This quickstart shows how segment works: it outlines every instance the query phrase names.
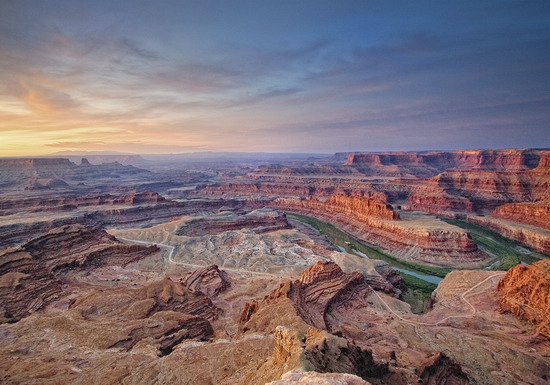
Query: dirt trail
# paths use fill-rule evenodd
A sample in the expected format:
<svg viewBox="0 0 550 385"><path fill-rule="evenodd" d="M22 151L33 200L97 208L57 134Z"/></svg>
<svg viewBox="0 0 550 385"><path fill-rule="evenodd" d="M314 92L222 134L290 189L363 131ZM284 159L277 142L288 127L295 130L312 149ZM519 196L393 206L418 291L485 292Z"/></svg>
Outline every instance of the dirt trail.
<svg viewBox="0 0 550 385"><path fill-rule="evenodd" d="M176 247L172 245L169 245L162 243L149 242L145 241L130 239L118 236L117 235L117 239L128 242L132 243L136 243L150 246L155 245L159 247L168 249L169 251L167 259L169 263L192 268L201 268L206 266L204 265L192 264L173 260L173 255L175 251ZM280 278L280 276L275 274L259 272L241 269L221 267L223 270L236 273L240 273L257 275ZM167 236L164 241L168 238L168 234Z"/></svg>
<svg viewBox="0 0 550 385"><path fill-rule="evenodd" d="M398 318L406 323L414 325L429 326L436 326L441 324L452 318L468 318L473 316L477 313L477 309L466 299L466 296L473 290L495 277L505 275L505 272L499 272L491 275L464 292L460 297L472 310L471 314L461 315L454 315L448 316L436 322L432 323L428 323L415 321L404 318L393 310L379 294L375 290L374 293L378 298L392 314Z"/></svg>

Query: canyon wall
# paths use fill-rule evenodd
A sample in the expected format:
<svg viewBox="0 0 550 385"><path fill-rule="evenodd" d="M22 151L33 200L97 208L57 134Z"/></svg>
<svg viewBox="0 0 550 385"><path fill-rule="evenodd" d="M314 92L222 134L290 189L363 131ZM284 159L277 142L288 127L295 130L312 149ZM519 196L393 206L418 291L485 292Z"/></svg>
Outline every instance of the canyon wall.
<svg viewBox="0 0 550 385"><path fill-rule="evenodd" d="M490 229L506 237L546 254L550 254L550 230L535 228L500 219L488 217L472 216L467 216L467 221Z"/></svg>
<svg viewBox="0 0 550 385"><path fill-rule="evenodd" d="M449 265L478 261L482 261L485 257L478 249L466 231L434 219L422 218L415 220L399 220L399 215L382 202L370 201L364 198L340 196L333 196L324 202L313 197L304 200L281 198L270 202L271 206L281 209L315 216L336 224L345 230L358 237L389 251L393 254L402 258L434 264Z"/></svg>
<svg viewBox="0 0 550 385"><path fill-rule="evenodd" d="M345 165L369 169L382 175L395 176L399 174L410 174L420 177L432 176L447 169L470 169L502 171L517 171L534 169L539 163L543 150L504 149L502 150L472 150L450 151L438 151L422 153L403 152L387 153L357 153L349 154Z"/></svg>
<svg viewBox="0 0 550 385"><path fill-rule="evenodd" d="M548 229L550 229L550 200L546 200L542 201L532 202L512 203L506 204L498 207L494 210L493 215L494 217L510 220L516 222L523 223Z"/></svg>

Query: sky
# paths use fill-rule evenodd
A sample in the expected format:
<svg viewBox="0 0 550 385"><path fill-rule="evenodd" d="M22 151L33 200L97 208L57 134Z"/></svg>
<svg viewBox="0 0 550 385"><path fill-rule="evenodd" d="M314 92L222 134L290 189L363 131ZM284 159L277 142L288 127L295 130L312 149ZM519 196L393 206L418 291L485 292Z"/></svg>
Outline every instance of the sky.
<svg viewBox="0 0 550 385"><path fill-rule="evenodd" d="M115 151L129 153L177 153L203 151L296 152L327 153L342 151L403 151L476 148L550 148L550 1L488 0L484 1L316 0L149 1L75 0L0 0L0 156L44 155L61 151Z"/></svg>

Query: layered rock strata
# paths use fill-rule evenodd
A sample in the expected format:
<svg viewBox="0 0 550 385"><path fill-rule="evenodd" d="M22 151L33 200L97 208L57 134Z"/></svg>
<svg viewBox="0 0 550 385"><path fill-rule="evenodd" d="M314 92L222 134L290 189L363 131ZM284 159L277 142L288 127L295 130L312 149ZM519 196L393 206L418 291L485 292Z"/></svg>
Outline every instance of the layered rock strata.
<svg viewBox="0 0 550 385"><path fill-rule="evenodd" d="M497 293L500 305L503 310L512 312L521 318L534 324L537 333L550 338L550 259L546 259L532 264L528 266L520 265L514 267L508 271L506 275L499 283L497 287Z"/></svg>
<svg viewBox="0 0 550 385"><path fill-rule="evenodd" d="M372 290L368 285L363 275L357 272L345 274L335 262L317 262L303 272L298 280L282 282L278 288L260 302L255 302L247 304L241 315L241 323L244 329L251 330L261 330L272 331L276 325L272 325L273 320L269 319L269 313L279 305L294 308L302 321L293 323L300 325L298 329L303 331L303 322L309 325L319 329L331 331L331 326L326 317L328 313L340 307L365 306L360 299Z"/></svg>
<svg viewBox="0 0 550 385"><path fill-rule="evenodd" d="M215 296L228 289L231 285L226 272L220 270L217 265L210 265L203 268L200 268L189 273L182 282L184 286L194 292L200 292L210 297Z"/></svg>
<svg viewBox="0 0 550 385"><path fill-rule="evenodd" d="M496 208L493 213L493 216L504 219L535 226L544 228L550 230L550 200L546 200L542 201L532 202L512 203L503 205Z"/></svg>
<svg viewBox="0 0 550 385"><path fill-rule="evenodd" d="M243 215L238 215L228 212L219 215L193 219L182 224L176 232L177 235L183 235L192 237L218 234L227 231L244 229L245 228L250 229L256 233L261 233L289 228L289 224L285 215L272 210L263 209L252 211Z"/></svg>
<svg viewBox="0 0 550 385"><path fill-rule="evenodd" d="M141 289L132 289L124 288L105 291L95 291L79 298L69 307L87 321L97 323L115 319L124 323L118 329L104 336L98 347L106 349L111 348L116 348L128 351L141 341L145 339L154 339L160 355L166 355L171 353L174 347L184 339L197 338L202 340L209 339L213 334L213 329L209 321L218 317L221 311L214 306L209 298L200 293L192 292L180 283L166 279L149 284Z"/></svg>
<svg viewBox="0 0 550 385"><path fill-rule="evenodd" d="M53 228L71 224L78 224L97 227L114 227L123 228L152 225L165 222L176 216L209 214L217 212L220 208L229 207L236 209L255 207L265 207L265 202L251 200L196 200L181 202L162 200L155 204L148 204L114 208L100 207L96 210L76 210L69 212L53 213L47 216L42 213L36 213L22 219L13 214L13 219L4 218L0 225L0 249L19 244L46 233Z"/></svg>
<svg viewBox="0 0 550 385"><path fill-rule="evenodd" d="M285 210L312 215L340 225L351 233L369 242L390 251L394 254L403 258L435 264L447 265L481 261L486 258L479 250L466 231L439 221L432 220L428 223L424 220L396 220L398 214L389 209L381 211L388 217L393 216L392 220L376 217L382 207L387 207L379 203L375 204L374 216L370 214L370 210L355 212L351 210L346 212L343 205L335 206L311 197L305 200L285 199L281 198L270 203L270 205ZM338 197L339 202L347 198Z"/></svg>
<svg viewBox="0 0 550 385"><path fill-rule="evenodd" d="M508 238L521 243L536 250L546 254L550 254L550 230L540 228L500 219L496 218L467 215L467 221L490 229Z"/></svg>
<svg viewBox="0 0 550 385"><path fill-rule="evenodd" d="M49 196L37 198L17 199L4 199L0 200L0 215L9 215L23 212L64 211L69 211L74 210L80 207L99 206L116 206L120 205L131 206L149 204L156 204L160 202L164 202L166 199L157 193L149 191L143 192L133 191L123 195L115 195L109 194L99 195L69 196L65 195L59 196Z"/></svg>
<svg viewBox="0 0 550 385"><path fill-rule="evenodd" d="M371 173L393 176L407 174L423 177L436 174L447 169L468 169L521 171L535 168L539 163L544 150L504 149L502 150L471 150L449 151L437 151L421 153L404 152L386 153L353 153L348 155L346 165L364 168L368 168Z"/></svg>
<svg viewBox="0 0 550 385"><path fill-rule="evenodd" d="M97 165L93 165L83 159L79 166L65 158L16 158L14 159L0 159L0 187L4 187L10 189L20 189L25 186L29 189L46 189L56 187L65 187L69 183L76 184L85 181L89 181L96 182L102 179L110 180L122 178L145 177L152 175L150 171L138 168L128 165L125 166L116 162Z"/></svg>
<svg viewBox="0 0 550 385"><path fill-rule="evenodd" d="M4 322L14 322L41 308L59 297L63 291L61 277L65 272L86 269L90 269L106 265L116 265L123 266L158 251L158 247L149 247L122 244L115 238L103 231L96 228L73 225L54 229L46 235L33 240L19 247L3 250L0 254L0 288L1 308Z"/></svg>

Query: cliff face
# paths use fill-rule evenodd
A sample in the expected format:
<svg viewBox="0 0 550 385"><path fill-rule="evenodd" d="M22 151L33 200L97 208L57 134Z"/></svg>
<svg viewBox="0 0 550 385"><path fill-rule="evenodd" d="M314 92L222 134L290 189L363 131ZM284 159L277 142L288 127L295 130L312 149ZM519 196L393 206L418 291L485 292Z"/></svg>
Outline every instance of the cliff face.
<svg viewBox="0 0 550 385"><path fill-rule="evenodd" d="M28 211L36 212L45 211L70 211L82 207L92 206L127 205L153 204L165 201L165 198L155 192L146 191L146 192L135 192L119 195L103 194L105 195L86 195L82 196L68 195L47 196L45 197L21 199L0 199L0 215L8 215Z"/></svg>
<svg viewBox="0 0 550 385"><path fill-rule="evenodd" d="M512 312L519 317L534 324L536 328L536 332L550 338L550 260L546 259L527 266L519 265L512 268L499 283L497 289L497 293L500 305L503 310Z"/></svg>
<svg viewBox="0 0 550 385"><path fill-rule="evenodd" d="M298 201L286 200L277 200L283 204L286 202L293 203L306 209L338 213L348 215L360 221L366 221L372 218L378 218L392 220L399 220L399 214L390 206L385 203L380 201L357 196L334 195L330 196L325 202L311 196L307 199Z"/></svg>
<svg viewBox="0 0 550 385"><path fill-rule="evenodd" d="M496 208L493 213L493 216L509 220L516 222L523 223L548 229L550 229L550 200L546 200L544 201L532 202L512 203L503 205Z"/></svg>
<svg viewBox="0 0 550 385"><path fill-rule="evenodd" d="M0 159L0 186L15 190L27 187L27 189L45 189L59 187L65 187L67 183L81 183L84 181L90 181L94 183L102 179L112 180L115 178L132 178L137 176L144 177L151 176L149 171L131 166L125 166L116 162L98 165L93 165L86 161L82 161L81 165L77 165L67 159L57 158L19 158L17 159Z"/></svg>
<svg viewBox="0 0 550 385"><path fill-rule="evenodd" d="M521 243L543 253L550 254L550 231L543 229L530 228L514 222L510 222L506 220L502 220L497 218L474 216L468 216L466 221L486 227L506 237Z"/></svg>
<svg viewBox="0 0 550 385"><path fill-rule="evenodd" d="M336 196L324 202L312 197L304 200L288 199L281 198L269 203L274 207L316 216L337 224L351 233L371 243L379 246L403 258L436 264L449 265L483 260L484 256L479 251L476 245L465 231L436 220L429 221L425 217L418 220L398 220L398 214L379 201L367 203L360 199ZM354 211L352 207L357 207L359 211Z"/></svg>
<svg viewBox="0 0 550 385"><path fill-rule="evenodd" d="M379 175L396 176L408 174L420 177L432 176L447 169L468 169L502 171L516 171L533 169L538 166L543 150L533 150L511 149L509 150L481 150L443 151L423 153L361 153L349 154L345 165L369 169Z"/></svg>

